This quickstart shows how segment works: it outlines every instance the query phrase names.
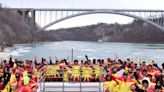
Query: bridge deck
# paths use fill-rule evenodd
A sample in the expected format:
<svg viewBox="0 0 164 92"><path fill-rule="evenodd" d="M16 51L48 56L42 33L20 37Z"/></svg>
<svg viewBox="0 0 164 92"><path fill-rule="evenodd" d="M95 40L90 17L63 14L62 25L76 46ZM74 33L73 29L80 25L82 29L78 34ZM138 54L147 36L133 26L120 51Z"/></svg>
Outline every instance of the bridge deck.
<svg viewBox="0 0 164 92"><path fill-rule="evenodd" d="M112 11L110 10L114 11L129 12L164 12L164 10L150 9L94 9L80 8L7 8L5 9L19 10L28 10L43 11L87 11L102 10L109 10Z"/></svg>

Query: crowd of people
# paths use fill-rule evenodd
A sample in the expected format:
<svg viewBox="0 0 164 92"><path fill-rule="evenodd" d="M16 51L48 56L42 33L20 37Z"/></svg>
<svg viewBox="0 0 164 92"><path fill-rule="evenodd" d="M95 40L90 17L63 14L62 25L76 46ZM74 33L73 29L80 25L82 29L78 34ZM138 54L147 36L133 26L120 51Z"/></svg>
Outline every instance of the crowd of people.
<svg viewBox="0 0 164 92"><path fill-rule="evenodd" d="M39 83L39 78L42 77L44 82L45 81L50 81L79 82L100 82L103 84L104 92L164 92L164 63L162 63L162 67L158 67L158 65L153 61L152 61L148 63L145 61L133 62L133 61L129 59L125 60L124 61L120 59L114 60L109 58L105 59L97 59L90 60L86 55L86 60L80 60L82 61L74 60L73 62L69 62L69 61L65 59L61 60L57 60L54 62L52 62L51 56L47 62L47 60L43 58L39 62L35 57L35 60L28 60L24 61L16 59L14 61L11 56L9 60L3 60L3 61L0 65L0 90L3 92L35 92L38 88ZM40 69L42 73L40 75Z"/></svg>
<svg viewBox="0 0 164 92"><path fill-rule="evenodd" d="M99 60L94 59L92 60L88 59L85 61L81 60L83 61L74 60L74 62L68 62L67 60L57 61L53 64L51 60L50 60L49 64L46 68L45 74L46 78L45 82L46 81L56 81L75 82L81 82L79 81L86 82L102 82L105 92L164 92L164 62L160 68L154 61L148 62L144 61L134 62L129 59L122 61L121 59L115 60L109 58L105 60L103 59L97 59Z"/></svg>
<svg viewBox="0 0 164 92"><path fill-rule="evenodd" d="M24 61L16 59L14 60L12 60L12 56L11 55L9 60L3 60L0 64L0 92L37 92L38 87L39 75L39 67L37 70L35 67L35 63L34 65L33 61L29 60ZM41 64L40 65L39 64L40 68L45 65Z"/></svg>

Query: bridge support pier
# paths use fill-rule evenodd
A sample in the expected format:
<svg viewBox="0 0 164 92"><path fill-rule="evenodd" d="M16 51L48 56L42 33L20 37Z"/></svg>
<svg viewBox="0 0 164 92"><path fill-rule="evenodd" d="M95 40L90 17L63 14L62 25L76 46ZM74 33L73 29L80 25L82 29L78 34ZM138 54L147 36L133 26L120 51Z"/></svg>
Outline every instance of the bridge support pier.
<svg viewBox="0 0 164 92"><path fill-rule="evenodd" d="M37 28L36 27L35 14L35 10L30 11L31 13L31 24L33 25L33 29Z"/></svg>
<svg viewBox="0 0 164 92"><path fill-rule="evenodd" d="M27 22L28 23L30 23L33 27L34 30L36 27L35 14L35 10L22 10L17 12L22 16L23 20Z"/></svg>

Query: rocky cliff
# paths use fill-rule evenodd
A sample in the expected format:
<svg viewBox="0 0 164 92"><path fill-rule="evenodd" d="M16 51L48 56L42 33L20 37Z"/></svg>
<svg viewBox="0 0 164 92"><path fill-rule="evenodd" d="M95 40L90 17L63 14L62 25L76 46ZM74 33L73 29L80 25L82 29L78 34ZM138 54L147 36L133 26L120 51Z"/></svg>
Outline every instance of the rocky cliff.
<svg viewBox="0 0 164 92"><path fill-rule="evenodd" d="M34 32L32 31L34 31L29 23L25 20L23 20L22 16L18 14L18 13L14 11L1 8L0 9L0 44L4 43L3 42L12 44L13 43L19 43L32 42L34 38L33 37Z"/></svg>

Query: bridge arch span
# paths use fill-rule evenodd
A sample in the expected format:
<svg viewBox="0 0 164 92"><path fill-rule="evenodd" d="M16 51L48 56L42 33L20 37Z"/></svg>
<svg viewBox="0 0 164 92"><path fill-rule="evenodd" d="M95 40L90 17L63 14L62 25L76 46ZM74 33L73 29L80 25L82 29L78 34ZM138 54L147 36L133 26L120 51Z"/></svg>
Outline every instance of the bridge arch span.
<svg viewBox="0 0 164 92"><path fill-rule="evenodd" d="M60 22L71 18L80 16L84 15L95 14L103 13L108 14L113 14L125 16L133 18L144 21L145 22L159 29L164 32L164 28L161 26L147 19L142 18L138 16L134 15L121 12L117 12L109 10L96 10L92 11L88 11L76 14L65 17L62 18L54 21L44 26L37 31L42 31L51 26Z"/></svg>

